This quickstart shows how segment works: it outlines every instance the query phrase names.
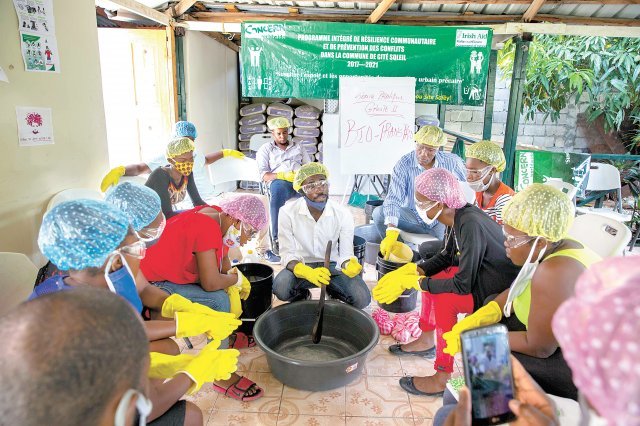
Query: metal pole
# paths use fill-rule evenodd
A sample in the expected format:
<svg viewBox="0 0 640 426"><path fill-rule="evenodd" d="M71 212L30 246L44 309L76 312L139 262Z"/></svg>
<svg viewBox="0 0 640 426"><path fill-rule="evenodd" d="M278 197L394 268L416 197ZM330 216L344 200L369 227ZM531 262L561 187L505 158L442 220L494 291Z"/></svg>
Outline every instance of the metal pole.
<svg viewBox="0 0 640 426"><path fill-rule="evenodd" d="M483 139L490 140L492 136L492 127L494 107L495 91L495 86L497 74L497 58L498 54L497 50L491 50L489 61L486 96L484 114Z"/></svg>
<svg viewBox="0 0 640 426"><path fill-rule="evenodd" d="M443 129L445 128L445 120L446 114L445 116L446 108L446 104L439 104L438 107L438 111L439 127Z"/></svg>
<svg viewBox="0 0 640 426"><path fill-rule="evenodd" d="M175 42L176 52L176 63L178 107L178 119L182 121L187 120L186 105L185 71L184 64L184 35L180 35L176 34Z"/></svg>
<svg viewBox="0 0 640 426"><path fill-rule="evenodd" d="M530 33L526 33L516 39L516 46L509 102L504 144L504 151L506 159L506 168L502 178L503 182L509 186L513 187L515 174L515 154L519 122L522 108L523 96L528 58L529 46L532 38Z"/></svg>

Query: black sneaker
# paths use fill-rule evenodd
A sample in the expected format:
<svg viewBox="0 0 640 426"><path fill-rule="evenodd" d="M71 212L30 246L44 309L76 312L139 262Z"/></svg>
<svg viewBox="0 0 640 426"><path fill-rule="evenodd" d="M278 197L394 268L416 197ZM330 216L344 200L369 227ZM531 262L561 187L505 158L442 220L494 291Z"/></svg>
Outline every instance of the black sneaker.
<svg viewBox="0 0 640 426"><path fill-rule="evenodd" d="M263 258L268 262L272 264L280 264L281 262L281 257L277 255L271 250L267 250L263 255Z"/></svg>

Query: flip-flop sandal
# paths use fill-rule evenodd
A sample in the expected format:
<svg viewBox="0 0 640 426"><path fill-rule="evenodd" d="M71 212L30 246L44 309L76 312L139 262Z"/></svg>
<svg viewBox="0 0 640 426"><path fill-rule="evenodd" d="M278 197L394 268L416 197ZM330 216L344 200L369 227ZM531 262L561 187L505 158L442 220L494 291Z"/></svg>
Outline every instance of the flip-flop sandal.
<svg viewBox="0 0 640 426"><path fill-rule="evenodd" d="M407 377L402 377L399 381L400 386L406 391L411 394L415 395L424 396L442 396L444 393L444 391L430 393L421 391L416 388L413 382L414 377L406 376Z"/></svg>
<svg viewBox="0 0 640 426"><path fill-rule="evenodd" d="M218 385L213 384L213 389L217 392L221 393L228 397L245 402L253 401L262 397L264 393L263 389L257 386L256 383L250 380L245 377L241 377L236 383L231 385L226 389ZM257 392L252 395L248 395L249 390L257 390Z"/></svg>
<svg viewBox="0 0 640 426"><path fill-rule="evenodd" d="M418 351L405 351L402 349L402 345L398 344L390 345L388 349L393 355L405 356L411 355L426 358L433 358L435 355L435 346L426 350Z"/></svg>
<svg viewBox="0 0 640 426"><path fill-rule="evenodd" d="M235 340L233 340L233 344L228 345L230 348L237 349L250 348L256 346L256 342L252 336L249 336L242 332L236 332L231 336L235 336Z"/></svg>

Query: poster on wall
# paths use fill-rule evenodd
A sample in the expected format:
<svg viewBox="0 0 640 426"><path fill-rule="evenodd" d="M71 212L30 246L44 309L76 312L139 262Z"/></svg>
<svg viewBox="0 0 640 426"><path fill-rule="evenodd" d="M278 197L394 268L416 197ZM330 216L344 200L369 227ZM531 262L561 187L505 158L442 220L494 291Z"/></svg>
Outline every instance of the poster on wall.
<svg viewBox="0 0 640 426"><path fill-rule="evenodd" d="M591 158L590 154L571 152L555 152L539 150L516 150L514 188L517 192L522 190L533 183L545 183L552 179L557 179L570 184L578 189L577 195L583 197L585 193Z"/></svg>
<svg viewBox="0 0 640 426"><path fill-rule="evenodd" d="M484 104L492 34L492 29L476 27L430 27L287 21L283 22L246 22L242 24L241 71L242 95L250 97L284 97L338 99L339 78L345 76L380 77L416 77L415 101L422 103L480 106Z"/></svg>
<svg viewBox="0 0 640 426"><path fill-rule="evenodd" d="M390 174L395 164L401 156L414 149L415 91L416 79L409 77L340 77L340 154L341 174Z"/></svg>
<svg viewBox="0 0 640 426"><path fill-rule="evenodd" d="M19 146L32 146L49 145L54 144L52 114L52 108L30 107L16 107L16 111L18 130Z"/></svg>
<svg viewBox="0 0 640 426"><path fill-rule="evenodd" d="M13 0L14 5L18 19L18 26L20 31L30 31L45 34L54 35L55 31L55 22L53 12L53 7L52 0Z"/></svg>
<svg viewBox="0 0 640 426"><path fill-rule="evenodd" d="M21 49L26 71L53 72L60 72L59 55L58 56L57 44L55 36L48 36L35 33L29 33L20 31Z"/></svg>

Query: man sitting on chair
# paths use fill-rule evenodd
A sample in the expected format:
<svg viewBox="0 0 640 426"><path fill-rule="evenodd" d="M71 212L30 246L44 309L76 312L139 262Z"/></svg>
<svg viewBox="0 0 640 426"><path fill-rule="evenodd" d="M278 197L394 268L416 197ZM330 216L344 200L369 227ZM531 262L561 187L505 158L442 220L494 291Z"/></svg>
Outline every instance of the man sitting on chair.
<svg viewBox="0 0 640 426"><path fill-rule="evenodd" d="M395 165L392 174L388 194L383 205L375 209L372 216L380 235L383 239L380 248L382 255L386 256L398 238L400 230L418 234L429 234L443 240L445 226L434 219L427 222L420 218L416 209L414 199L414 182L416 177L426 170L433 168L443 168L451 172L460 181L466 181L466 168L461 158L456 155L438 150L446 144L446 136L439 127L426 125L415 134L416 147L415 151L405 154Z"/></svg>
<svg viewBox="0 0 640 426"><path fill-rule="evenodd" d="M293 188L294 173L303 165L311 162L310 156L301 144L289 141L288 136L290 121L284 117L277 117L269 120L267 124L274 140L260 147L256 154L256 158L262 180L269 183L270 193L270 206L271 230L273 243L272 250L268 250L264 256L268 262L280 262L278 246L278 217L280 208L290 199L299 196Z"/></svg>

